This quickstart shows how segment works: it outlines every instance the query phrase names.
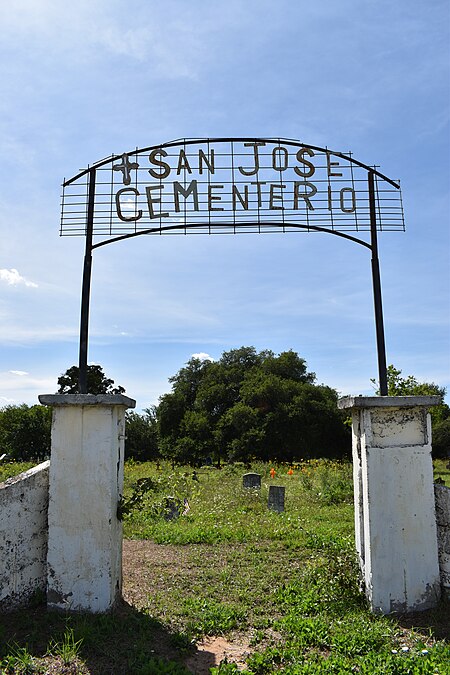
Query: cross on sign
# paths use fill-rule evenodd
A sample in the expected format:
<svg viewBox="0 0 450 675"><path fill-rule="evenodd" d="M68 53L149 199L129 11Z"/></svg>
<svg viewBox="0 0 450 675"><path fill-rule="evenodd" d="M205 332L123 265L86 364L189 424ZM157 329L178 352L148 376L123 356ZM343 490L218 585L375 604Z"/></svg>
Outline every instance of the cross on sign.
<svg viewBox="0 0 450 675"><path fill-rule="evenodd" d="M117 164L113 166L113 170L117 170L122 171L123 177L123 185L130 185L131 181L130 170L139 168L139 164L136 162L129 162L128 156L125 152L122 156L122 164Z"/></svg>

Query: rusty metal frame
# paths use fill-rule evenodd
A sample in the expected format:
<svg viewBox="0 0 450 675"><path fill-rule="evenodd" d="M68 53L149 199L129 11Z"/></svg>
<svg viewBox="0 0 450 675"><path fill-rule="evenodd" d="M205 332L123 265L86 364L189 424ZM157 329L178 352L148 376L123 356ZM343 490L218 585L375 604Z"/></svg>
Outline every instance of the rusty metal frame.
<svg viewBox="0 0 450 675"><path fill-rule="evenodd" d="M230 143L263 141L267 143L283 143L300 148L306 148L341 158L367 171L370 220L370 243L357 237L335 230L307 224L288 223L290 228L329 233L359 244L369 249L372 253L371 264L377 346L380 395L387 396L387 373L381 286L377 236L377 220L375 190L375 182L377 178L385 181L397 189L401 188L399 182L390 179L376 169L356 160L350 155L288 139L272 138L211 138L209 139L181 139L132 151L125 155L135 155L154 150L203 143ZM81 305L79 363L79 393L87 393L87 361L90 295L92 264L92 251L105 245L146 234L159 233L163 231L197 229L205 224L183 223L158 227L116 236L97 243L93 243L96 176L97 169L124 157L124 155L112 155L87 168L62 184L64 188L85 175L88 179L88 198L85 229L86 243L84 260ZM284 223L263 220L263 225L284 229ZM230 226L236 231L235 222L223 222L222 227Z"/></svg>
<svg viewBox="0 0 450 675"><path fill-rule="evenodd" d="M400 183L389 178L377 170L372 166L367 165L355 159L349 154L330 150L329 148L312 145L291 139L264 137L218 137L214 138L179 139L172 141L143 148L136 148L126 154L131 155L140 154L154 150L180 146L181 145L192 145L202 143L232 143L236 142L243 143L248 142L263 141L267 143L286 143L295 147L302 148L308 148L314 151L325 153L344 159L368 171L373 171L375 175L384 180L396 188L400 187ZM123 153L118 156L113 154L91 165L63 183L66 186L74 182L92 169L100 168L111 162L121 159Z"/></svg>

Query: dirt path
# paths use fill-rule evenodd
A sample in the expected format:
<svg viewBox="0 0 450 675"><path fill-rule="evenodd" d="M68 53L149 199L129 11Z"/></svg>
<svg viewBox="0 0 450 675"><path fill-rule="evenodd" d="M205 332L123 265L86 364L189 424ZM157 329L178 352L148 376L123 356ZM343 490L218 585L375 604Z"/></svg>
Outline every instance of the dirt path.
<svg viewBox="0 0 450 675"><path fill-rule="evenodd" d="M190 573L191 566L189 548L184 546L162 545L147 541L123 540L123 596L125 601L137 608L142 608L146 605L148 596L152 590L152 585L159 569L164 568L165 574L169 569L175 584L177 577L181 574L186 575ZM188 657L184 665L195 675L210 675L210 667L217 666L225 657L230 662L235 663L239 669L244 669L246 659L251 652L248 640L243 636L235 636L231 641L223 637L208 637L198 643L196 652Z"/></svg>

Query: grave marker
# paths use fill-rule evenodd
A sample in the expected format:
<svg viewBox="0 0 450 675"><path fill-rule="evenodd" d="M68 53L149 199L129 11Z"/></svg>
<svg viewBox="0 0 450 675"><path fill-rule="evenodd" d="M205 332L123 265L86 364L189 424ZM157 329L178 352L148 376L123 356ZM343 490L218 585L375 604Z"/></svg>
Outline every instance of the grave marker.
<svg viewBox="0 0 450 675"><path fill-rule="evenodd" d="M261 475L256 473L248 473L243 475L243 488L247 488L260 489L261 487Z"/></svg>
<svg viewBox="0 0 450 675"><path fill-rule="evenodd" d="M180 508L179 501L175 497L171 496L167 496L164 500L164 516L165 520L169 521L178 519L180 515Z"/></svg>
<svg viewBox="0 0 450 675"><path fill-rule="evenodd" d="M269 488L268 506L269 510L272 510L280 513L284 511L285 503L285 487L272 485Z"/></svg>

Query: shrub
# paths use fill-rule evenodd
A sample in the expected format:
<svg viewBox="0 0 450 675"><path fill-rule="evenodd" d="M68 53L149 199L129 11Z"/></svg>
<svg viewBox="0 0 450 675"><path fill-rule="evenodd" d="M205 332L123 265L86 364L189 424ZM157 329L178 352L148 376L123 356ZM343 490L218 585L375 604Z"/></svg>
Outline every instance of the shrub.
<svg viewBox="0 0 450 675"><path fill-rule="evenodd" d="M450 417L437 425L433 430L432 446L433 448L433 456L437 458L443 458L450 457Z"/></svg>

